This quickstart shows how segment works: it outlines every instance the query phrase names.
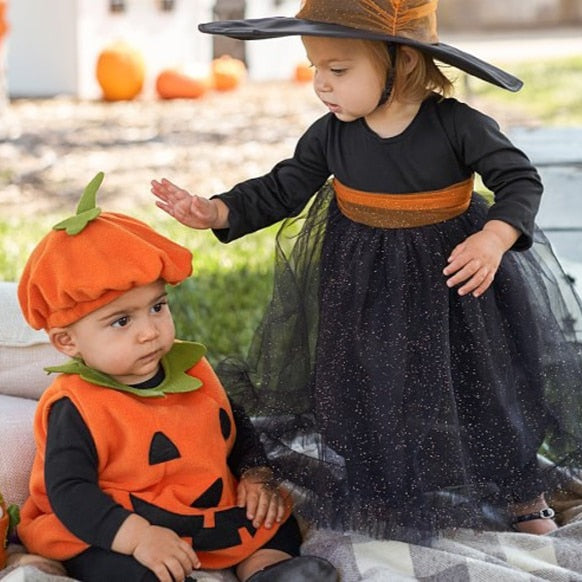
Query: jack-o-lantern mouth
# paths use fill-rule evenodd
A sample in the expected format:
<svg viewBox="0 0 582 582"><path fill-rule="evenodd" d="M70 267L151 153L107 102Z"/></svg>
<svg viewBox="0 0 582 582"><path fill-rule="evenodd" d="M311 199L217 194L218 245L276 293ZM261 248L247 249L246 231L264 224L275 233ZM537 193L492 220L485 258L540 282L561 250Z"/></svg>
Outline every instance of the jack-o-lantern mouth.
<svg viewBox="0 0 582 582"><path fill-rule="evenodd" d="M152 524L168 528L174 531L181 537L191 538L193 547L198 551L207 551L218 550L240 545L242 540L239 530L245 528L251 536L255 535L256 529L247 517L245 508L235 507L224 509L218 509L210 515L184 515L168 511L144 500L132 494L130 498L135 512L142 516ZM203 523L211 517L215 519L212 527L205 527Z"/></svg>

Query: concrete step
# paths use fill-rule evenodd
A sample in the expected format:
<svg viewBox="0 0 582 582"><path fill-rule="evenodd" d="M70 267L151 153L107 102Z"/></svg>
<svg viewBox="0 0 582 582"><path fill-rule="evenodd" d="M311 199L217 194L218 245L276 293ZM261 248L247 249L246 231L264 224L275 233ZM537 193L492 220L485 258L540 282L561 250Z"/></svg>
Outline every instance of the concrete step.
<svg viewBox="0 0 582 582"><path fill-rule="evenodd" d="M582 126L571 128L518 128L508 132L509 136L516 145L525 151L540 172L545 188L536 222L545 232L552 244L557 255L567 263L582 264Z"/></svg>

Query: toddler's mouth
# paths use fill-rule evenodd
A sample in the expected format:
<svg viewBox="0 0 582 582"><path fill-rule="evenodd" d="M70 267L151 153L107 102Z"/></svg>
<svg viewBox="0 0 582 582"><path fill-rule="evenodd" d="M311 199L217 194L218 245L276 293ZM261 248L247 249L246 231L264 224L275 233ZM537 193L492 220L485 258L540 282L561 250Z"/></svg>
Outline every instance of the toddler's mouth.
<svg viewBox="0 0 582 582"><path fill-rule="evenodd" d="M342 109L341 108L340 106L336 104L323 101L324 105L331 111L329 112L336 113L338 112Z"/></svg>

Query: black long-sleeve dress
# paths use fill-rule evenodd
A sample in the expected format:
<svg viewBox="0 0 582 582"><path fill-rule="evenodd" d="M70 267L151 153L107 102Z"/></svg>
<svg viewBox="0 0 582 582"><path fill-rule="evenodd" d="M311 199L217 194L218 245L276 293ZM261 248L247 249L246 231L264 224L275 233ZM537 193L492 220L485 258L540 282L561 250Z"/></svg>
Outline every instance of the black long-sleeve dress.
<svg viewBox="0 0 582 582"><path fill-rule="evenodd" d="M537 454L540 450L554 461L571 466L581 461L582 363L579 347L582 336L582 305L534 221L543 188L537 172L526 156L503 135L494 120L455 100L431 96L424 102L414 120L400 135L383 140L360 119L346 124L329 114L316 121L300 140L293 157L278 164L269 174L242 183L218 197L228 205L230 226L214 234L226 242L290 216L299 215L315 192L319 192L302 216L285 221L277 240L278 259L273 295L246 362L225 362L218 372L230 393L251 411L281 475L295 485L303 515L323 526L353 529L381 537L418 537L447 526L508 527L508 503L528 500L555 486L553 472L538 469ZM435 191L464 181L476 172L494 195L493 205L475 193L467 211L455 218L415 228L376 228L350 220L339 210L330 176L353 189L378 193L401 194ZM446 286L442 271L453 248L493 218L516 226L522 235L504 257L491 287L482 297L462 296Z"/></svg>

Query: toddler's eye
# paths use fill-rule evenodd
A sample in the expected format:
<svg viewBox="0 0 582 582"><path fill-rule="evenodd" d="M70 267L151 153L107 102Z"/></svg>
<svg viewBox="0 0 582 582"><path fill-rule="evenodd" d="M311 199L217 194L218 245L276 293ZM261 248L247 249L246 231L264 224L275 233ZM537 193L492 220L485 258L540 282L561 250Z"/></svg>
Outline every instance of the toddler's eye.
<svg viewBox="0 0 582 582"><path fill-rule="evenodd" d="M163 301L153 305L152 310L153 312L158 313L162 311L167 302Z"/></svg>
<svg viewBox="0 0 582 582"><path fill-rule="evenodd" d="M330 71L335 75L340 75L346 72L347 69L343 68L331 68Z"/></svg>
<svg viewBox="0 0 582 582"><path fill-rule="evenodd" d="M119 318L112 323L112 327L125 327L129 322L129 318L128 316L124 316Z"/></svg>

